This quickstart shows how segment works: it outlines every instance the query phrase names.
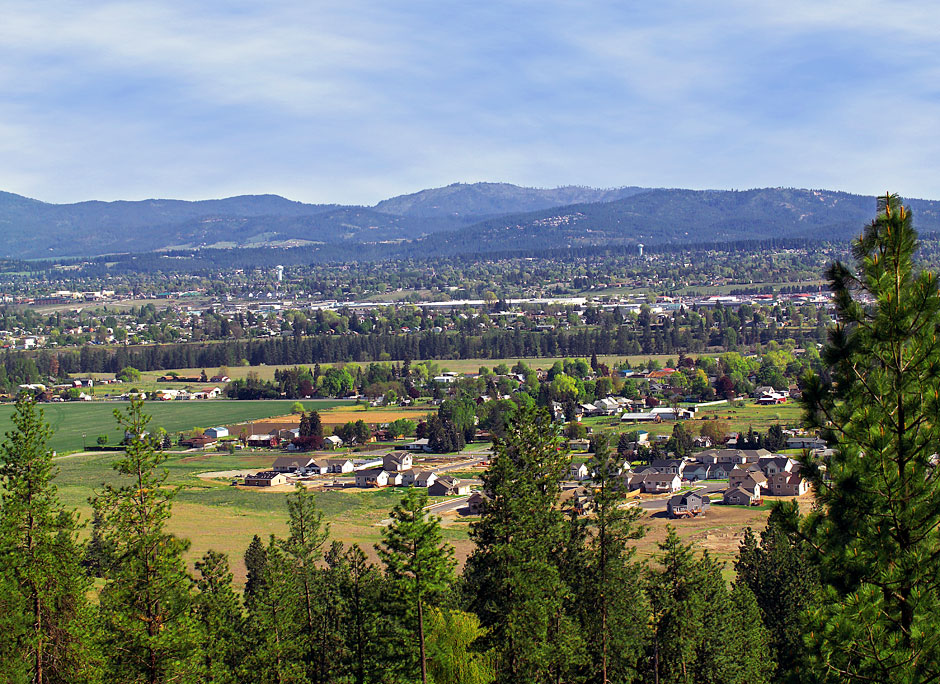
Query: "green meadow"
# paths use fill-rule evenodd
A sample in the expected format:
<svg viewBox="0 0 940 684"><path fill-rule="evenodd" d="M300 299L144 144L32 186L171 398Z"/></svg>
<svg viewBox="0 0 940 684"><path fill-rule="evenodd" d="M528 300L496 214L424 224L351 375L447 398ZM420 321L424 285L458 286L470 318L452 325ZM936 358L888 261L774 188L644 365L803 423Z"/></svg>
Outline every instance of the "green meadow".
<svg viewBox="0 0 940 684"><path fill-rule="evenodd" d="M207 401L194 401L146 402L145 413L152 416L151 428L164 427L170 434L199 427L204 428L290 414L292 401L278 400L253 401L211 400ZM48 403L41 407L46 420L54 432L50 446L60 454L83 449L83 439L88 446L95 445L98 435L107 434L109 444L118 444L123 438L123 431L119 428L113 413L115 409L125 410L128 402L88 402ZM10 418L14 409L11 404L0 405L0 434L4 434L13 427ZM344 401L302 401L306 408L319 410L352 403Z"/></svg>

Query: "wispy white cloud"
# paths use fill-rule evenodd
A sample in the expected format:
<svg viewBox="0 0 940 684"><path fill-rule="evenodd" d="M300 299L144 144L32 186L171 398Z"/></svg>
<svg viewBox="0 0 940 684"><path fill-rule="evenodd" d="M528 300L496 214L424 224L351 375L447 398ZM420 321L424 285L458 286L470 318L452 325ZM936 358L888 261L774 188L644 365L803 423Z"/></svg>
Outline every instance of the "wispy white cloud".
<svg viewBox="0 0 940 684"><path fill-rule="evenodd" d="M388 195L459 180L500 180L541 186L563 184L740 187L783 184L874 191L889 185L911 195L935 195L931 177L940 142L934 130L940 109L940 36L934 31L940 12L933 3L876 1L756 3L739 0L721 2L597 3L556 2L450 3L415 1L402 6L365 0L344 3L142 0L134 2L13 2L0 25L0 188L51 200L156 196L203 197L249 192L275 192L310 201L374 202Z"/></svg>

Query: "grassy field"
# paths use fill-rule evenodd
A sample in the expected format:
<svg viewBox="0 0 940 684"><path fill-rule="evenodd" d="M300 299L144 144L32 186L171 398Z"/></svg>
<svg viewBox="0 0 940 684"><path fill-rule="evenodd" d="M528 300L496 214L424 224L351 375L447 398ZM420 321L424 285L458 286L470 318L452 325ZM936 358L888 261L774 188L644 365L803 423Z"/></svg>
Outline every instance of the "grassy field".
<svg viewBox="0 0 940 684"><path fill-rule="evenodd" d="M790 401L785 404L773 406L762 406L749 399L742 408L727 404L697 410L695 419L684 421L685 428L697 436L706 420L720 420L725 432L745 432L752 427L755 431L764 432L772 425L779 423L783 427L795 427L801 425L801 409L796 401ZM599 432L610 433L639 430L646 430L651 436L662 435L671 435L674 425L670 420L659 423L621 423L618 417L591 417L584 420L584 424Z"/></svg>
<svg viewBox="0 0 940 684"><path fill-rule="evenodd" d="M280 400L250 401L211 400L213 401L146 402L145 413L152 416L151 427L162 427L172 433L199 427L210 427L289 414L293 402ZM124 409L129 405L124 402L70 402L58 404L45 404L42 408L45 417L54 431L50 447L60 453L83 449L83 432L87 445L94 445L98 435L107 434L111 445L123 440L123 431L119 429L113 414L114 409ZM302 402L306 408L321 410L334 406L345 406L352 402L324 400ZM12 405L1 405L0 410L0 434L12 428L10 417L14 409Z"/></svg>
<svg viewBox="0 0 940 684"><path fill-rule="evenodd" d="M284 493L261 489L253 490L229 486L225 480L208 480L197 477L198 473L243 469L252 470L268 467L274 458L274 453L248 453L199 455L171 454L165 466L169 474L168 484L181 488L174 502L170 530L192 542L186 558L192 563L211 548L229 555L237 583L244 582L245 570L242 556L253 535L267 539L270 534L285 536L287 516ZM755 508L713 506L708 516L688 520L669 521L663 513L644 514L641 522L648 527L648 534L636 544L640 558L652 558L658 551L657 546L665 537L667 525L672 524L686 541L694 541L699 549L706 549L728 564L734 558L746 527L763 528L768 512L765 507ZM316 493L317 502L330 526L332 538L347 544L359 544L375 560L373 545L381 540L381 530L390 510L405 492L401 488L379 490L347 490ZM59 494L66 506L77 509L87 522L92 510L87 500L106 483L120 485L123 479L110 468L117 455L101 453L62 457L55 462L60 471L56 480ZM462 563L473 548L468 534L471 519L449 515L444 518L444 539L455 546L457 559Z"/></svg>
<svg viewBox="0 0 940 684"><path fill-rule="evenodd" d="M238 581L243 583L245 571L242 556L253 535L257 534L266 540L270 534L286 535L287 512L284 493L260 489L248 489L229 486L227 481L198 478L199 473L232 470L259 470L269 467L278 454L271 452L244 452L235 454L215 453L202 455L170 454L164 466L169 473L167 484L181 488L174 502L170 529L193 543L186 557L193 562L211 548L228 554ZM382 522L404 493L401 488L362 490L329 491L316 494L318 504L330 524L333 538L348 544L358 543L374 558L372 546L381 539ZM55 463L59 471L56 480L59 496L67 507L76 509L86 521L91 518L91 507L88 501L105 483L120 485L125 480L110 467L119 454L101 453L60 457ZM458 556L462 561L467 552L467 523L448 521L444 537L458 548Z"/></svg>

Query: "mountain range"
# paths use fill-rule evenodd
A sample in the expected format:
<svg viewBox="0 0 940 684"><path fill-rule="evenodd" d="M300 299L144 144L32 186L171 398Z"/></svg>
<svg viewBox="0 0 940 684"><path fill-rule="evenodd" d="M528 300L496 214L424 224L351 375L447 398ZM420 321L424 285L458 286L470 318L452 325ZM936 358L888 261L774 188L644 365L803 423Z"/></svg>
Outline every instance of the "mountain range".
<svg viewBox="0 0 940 684"><path fill-rule="evenodd" d="M630 188L599 189L575 186L541 190L500 183L460 183L383 200L373 207L299 203L274 195L245 196L203 201L155 200L51 204L0 191L0 256L16 258L61 257L208 247L323 245L331 254L344 247L354 256L356 245L369 245L371 254L445 255L606 245L681 244L779 238L847 239L856 236L875 213L875 198L833 191L778 188L737 191ZM909 200L920 232L940 231L940 201Z"/></svg>

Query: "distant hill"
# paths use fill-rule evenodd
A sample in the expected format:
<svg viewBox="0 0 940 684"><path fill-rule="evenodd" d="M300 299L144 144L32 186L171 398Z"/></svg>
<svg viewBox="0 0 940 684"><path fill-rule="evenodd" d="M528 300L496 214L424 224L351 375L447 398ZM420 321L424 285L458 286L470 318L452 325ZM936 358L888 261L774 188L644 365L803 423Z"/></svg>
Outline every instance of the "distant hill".
<svg viewBox="0 0 940 684"><path fill-rule="evenodd" d="M578 186L568 186L551 189L527 188L504 183L478 183L470 184L456 183L445 187L423 190L419 192L395 197L379 202L374 208L380 212L404 216L423 217L461 216L488 216L528 212L573 204L607 202L625 198L644 191L642 187L628 187L609 189L600 189Z"/></svg>
<svg viewBox="0 0 940 684"><path fill-rule="evenodd" d="M78 203L55 205L0 191L0 256L19 258L81 256L178 248L321 244L325 254L438 255L603 245L672 244L801 237L840 239L854 237L875 214L875 198L830 191L777 188L737 191L625 188L602 190L579 187L536 189L496 183L456 184L384 200L373 207L301 204L271 194L202 201L157 200ZM916 226L923 232L940 230L940 201L911 200ZM356 245L370 245L369 249L356 251Z"/></svg>
<svg viewBox="0 0 940 684"><path fill-rule="evenodd" d="M421 239L414 244L416 253L444 255L474 252L560 248L582 246L720 242L776 238L850 239L859 235L876 211L876 198L831 191L772 188L741 191L698 191L674 189L647 190L623 199L604 203L578 204L489 219L461 229ZM940 201L910 200L916 225L921 232L940 231Z"/></svg>

